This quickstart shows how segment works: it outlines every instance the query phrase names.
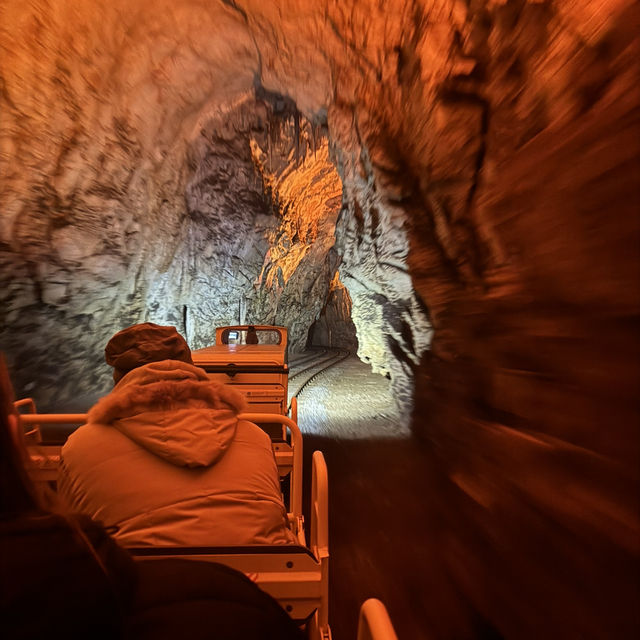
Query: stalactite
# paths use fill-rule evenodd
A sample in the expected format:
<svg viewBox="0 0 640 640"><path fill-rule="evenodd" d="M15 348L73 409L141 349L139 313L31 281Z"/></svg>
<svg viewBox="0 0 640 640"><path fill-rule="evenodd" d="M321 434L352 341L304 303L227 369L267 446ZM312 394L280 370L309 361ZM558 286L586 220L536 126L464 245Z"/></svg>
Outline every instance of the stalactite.
<svg viewBox="0 0 640 640"><path fill-rule="evenodd" d="M300 156L300 113L296 108L294 115L294 133L295 143L295 162L296 168L299 164Z"/></svg>
<svg viewBox="0 0 640 640"><path fill-rule="evenodd" d="M313 149L314 159L316 158L317 140L317 130L318 126L314 121L311 125L312 131L312 139Z"/></svg>

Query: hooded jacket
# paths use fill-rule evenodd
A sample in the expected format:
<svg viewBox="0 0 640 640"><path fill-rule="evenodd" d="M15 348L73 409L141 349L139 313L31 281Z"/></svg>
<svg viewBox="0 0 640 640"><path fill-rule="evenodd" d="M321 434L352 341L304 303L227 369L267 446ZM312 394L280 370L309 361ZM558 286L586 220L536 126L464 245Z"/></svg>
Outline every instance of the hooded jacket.
<svg viewBox="0 0 640 640"><path fill-rule="evenodd" d="M286 525L286 513L281 497L277 468L268 435L255 425L237 418L244 407L243 397L230 387L211 382L202 369L180 361L167 360L138 367L125 375L108 395L103 398L89 411L87 423L70 436L62 450L58 492L71 509L81 511L115 530L114 535L124 546L210 546L295 543L294 537Z"/></svg>

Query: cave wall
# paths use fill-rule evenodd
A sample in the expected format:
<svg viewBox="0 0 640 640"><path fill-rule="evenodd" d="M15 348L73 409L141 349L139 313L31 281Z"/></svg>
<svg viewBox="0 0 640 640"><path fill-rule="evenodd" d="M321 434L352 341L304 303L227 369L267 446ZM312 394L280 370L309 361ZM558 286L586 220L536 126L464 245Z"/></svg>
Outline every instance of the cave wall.
<svg viewBox="0 0 640 640"><path fill-rule="evenodd" d="M190 238L182 245L189 255L175 255L171 270L163 280L167 285L159 300L179 295L189 302L185 334L191 346L199 347L214 343L215 326L231 323L278 324L288 327L289 349L295 351L305 348L309 327L321 311L338 258L333 250L336 220L340 209L342 188L339 177L330 159L327 136L300 114L291 102L276 96L271 100L257 99L252 92L219 118L210 118L187 150L188 162L195 170L185 189Z"/></svg>
<svg viewBox="0 0 640 640"><path fill-rule="evenodd" d="M271 205L279 220L278 226L268 235L269 245L248 306L250 315L267 323L288 326L289 351L300 351L306 348L311 325L321 312L327 298L332 278L340 259L333 248L335 243L336 225L342 202L342 184L330 156L328 140L318 125L300 117L294 104L290 103L289 109L294 112L294 117L287 119L284 127L280 126L272 141L266 140L262 147L253 144L254 157L263 178L264 191L270 195Z"/></svg>
<svg viewBox="0 0 640 640"><path fill-rule="evenodd" d="M637 329L640 304L638 191L640 131L638 121L638 6L630 2L475 2L450 4L451 11L408 5L399 17L403 36L372 38L364 12L350 15L354 30L344 39L359 55L361 75L357 83L345 72L328 115L337 139L357 166L346 174L361 182L352 201L354 228L363 217L361 203L371 182L383 207L399 208L410 230L409 271L415 297L426 305L434 334L417 370L413 426L432 452L434 473L424 472L442 507L438 545L450 574L493 632L512 638L633 636L640 624L632 602L639 597L638 438L639 338ZM471 623L442 616L441 637L473 635ZM373 213L363 219L375 229Z"/></svg>
<svg viewBox="0 0 640 640"><path fill-rule="evenodd" d="M483 73L458 79L447 99L482 113L480 168L462 242L453 240L439 228L438 217L418 219L410 256L415 287L428 301L436 336L418 374L417 386L425 390L418 399L417 415L432 417L418 425L450 481L441 486L442 499L459 512L444 527L442 543L449 568L476 606L507 637L537 637L548 634L575 637L618 637L636 634L639 622L632 603L638 596L638 404L635 389L640 381L637 323L640 298L638 284L638 85L630 78L638 72L637 9L623 3L506 3L475 15L465 51L477 60ZM427 258L433 236L449 258L461 249L468 261L468 272ZM442 265L434 283L434 262ZM441 305L431 302L446 293Z"/></svg>
<svg viewBox="0 0 640 640"><path fill-rule="evenodd" d="M252 87L252 76L245 70L255 52L234 12L220 12L214 19L203 10L147 12L147 21L120 2L103 9L90 2L22 4L11 2L0 5L2 100L0 123L2 183L0 187L2 276L1 345L7 351L19 393L32 393L45 407L109 388L109 373L102 364L104 343L116 329L143 319L182 321L183 301L166 278L178 279L183 269L184 240L188 233L184 191L190 168L185 160L188 137L214 96L221 105ZM214 34L223 32L232 37L235 46L233 62L216 45ZM201 44L197 49L176 48L176 42L189 40L189 34L200 34ZM210 70L221 66L230 73L223 86L219 86ZM169 297L158 316L153 312L155 290L158 301L168 292Z"/></svg>
<svg viewBox="0 0 640 640"><path fill-rule="evenodd" d="M125 4L99 8L85 2L73 7L44 3L30 8L3 3L0 135L2 150L0 273L2 284L0 345L8 354L19 395L34 395L41 408L85 408L110 387L111 380L102 355L105 342L119 328L144 320L176 325L194 349L212 343L216 325L242 321L284 324L289 327L291 350L305 347L309 328L321 310L339 258L333 251L335 223L341 204L341 183L329 155L326 127L308 121L289 99L256 90L254 74L258 56L236 12L220 5L215 12L166 4L166 13L143 20ZM219 46L222 32L230 41Z"/></svg>
<svg viewBox="0 0 640 640"><path fill-rule="evenodd" d="M207 124L222 121L239 100L255 99L255 83L292 101L311 126L326 121L327 159L336 165L344 193L338 206L337 184L330 178L325 201L334 225L319 242L326 259L313 259L324 291L338 268L352 299L361 356L389 375L399 397L409 401L415 374L414 428L433 454L432 470L424 473L443 510L441 554L462 595L505 637L630 637L638 628L638 5L631 0L456 0L378 2L113 2L96 8L95 3L2 3L0 16L0 186L1 345L11 353L20 389L29 390L30 371L51 391L59 384L59 366L78 372L89 387L104 379L99 369L103 343L119 325L148 316L154 300L172 300L164 319L180 323L187 305L187 332L196 340L208 339L199 322L188 328L193 307L206 309L212 319L222 306L233 314L245 295L247 312L280 321L278 300L301 308L304 270L288 270L299 255L316 249L296 242L312 235L315 223L309 217L290 225L281 215L288 207L264 195L299 183L278 163L262 170L269 154L266 141L256 133L244 162L249 213L241 224L256 231L256 252L228 254L218 246L218 232L202 222L216 211L223 231L232 202L205 181L222 173L207 164L207 137L224 136ZM233 275L250 262L258 287L240 286L213 308L206 307L216 277L238 281L205 266L217 254ZM323 303L293 333L301 341ZM198 269L190 274L188 246L197 247ZM450 637L456 621L441 621L440 637ZM280 132L291 154L290 129ZM195 305L177 292L194 291ZM201 284L192 273L209 274Z"/></svg>
<svg viewBox="0 0 640 640"><path fill-rule="evenodd" d="M330 284L326 302L317 319L311 327L308 344L312 346L327 347L346 350L352 353L356 353L358 349L357 331L352 317L353 313L353 304L348 290L340 280L337 270Z"/></svg>

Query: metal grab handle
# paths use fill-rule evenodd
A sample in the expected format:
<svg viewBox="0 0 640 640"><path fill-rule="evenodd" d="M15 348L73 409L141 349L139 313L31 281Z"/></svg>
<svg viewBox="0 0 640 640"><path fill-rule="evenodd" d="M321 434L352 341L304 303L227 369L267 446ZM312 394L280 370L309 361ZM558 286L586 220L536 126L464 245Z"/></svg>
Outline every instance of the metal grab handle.
<svg viewBox="0 0 640 640"><path fill-rule="evenodd" d="M302 435L297 423L288 417L279 414L261 413L242 413L238 415L238 419L256 423L279 423L288 427L291 434L291 440L293 451L293 476L294 480L291 487L291 505L294 516L302 516L302 486L303 464L303 444ZM87 414L44 414L31 413L19 415L22 425L59 424L86 424Z"/></svg>
<svg viewBox="0 0 640 640"><path fill-rule="evenodd" d="M43 414L32 413L28 414L20 414L19 416L22 423L26 425L49 424L85 424L86 422L87 414Z"/></svg>
<svg viewBox="0 0 640 640"><path fill-rule="evenodd" d="M302 434L296 422L286 416L280 414L262 413L253 413L242 413L238 415L238 419L242 419L255 423L271 423L275 422L280 423L289 428L291 435L291 442L293 450L293 476L294 480L291 487L291 501L292 513L297 517L302 515L302 486L303 464L303 443Z"/></svg>
<svg viewBox="0 0 640 640"><path fill-rule="evenodd" d="M394 629L385 606L379 599L371 598L364 602L360 610L357 636L357 640L398 640L397 636Z"/></svg>
<svg viewBox="0 0 640 640"><path fill-rule="evenodd" d="M321 633L329 629L328 617L329 597L328 587L329 583L329 553L328 504L328 474L325 460L321 451L315 450L312 459L311 519L310 528L310 548L321 564L322 581L321 604L317 612L317 623Z"/></svg>

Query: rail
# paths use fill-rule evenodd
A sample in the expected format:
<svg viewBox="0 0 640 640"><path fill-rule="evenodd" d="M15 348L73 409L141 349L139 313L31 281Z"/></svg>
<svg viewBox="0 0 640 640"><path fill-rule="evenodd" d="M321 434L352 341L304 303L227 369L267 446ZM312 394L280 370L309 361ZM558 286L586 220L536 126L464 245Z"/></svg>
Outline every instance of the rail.
<svg viewBox="0 0 640 640"><path fill-rule="evenodd" d="M289 366L291 370L324 356L328 353L328 349L321 349L315 350L309 351L297 354L289 358Z"/></svg>
<svg viewBox="0 0 640 640"><path fill-rule="evenodd" d="M289 384L294 379L311 370L313 372L305 378L302 384L298 384L296 390L289 395L292 399L297 397L306 387L310 383L320 374L344 360L351 355L351 351L341 350L337 350L326 357L323 356L329 351L325 351L317 357L315 362L299 371L292 370L289 375ZM291 410L291 402L289 405L289 413Z"/></svg>

